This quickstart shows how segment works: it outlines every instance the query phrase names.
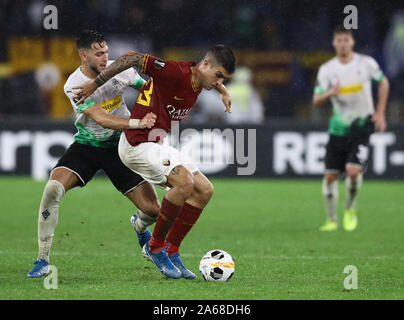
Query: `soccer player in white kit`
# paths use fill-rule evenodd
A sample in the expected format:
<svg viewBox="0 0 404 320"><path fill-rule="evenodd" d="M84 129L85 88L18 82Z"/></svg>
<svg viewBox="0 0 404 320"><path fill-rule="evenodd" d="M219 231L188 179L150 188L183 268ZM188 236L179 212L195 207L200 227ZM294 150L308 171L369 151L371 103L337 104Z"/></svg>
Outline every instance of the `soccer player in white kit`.
<svg viewBox="0 0 404 320"><path fill-rule="evenodd" d="M150 239L151 233L146 227L156 221L160 208L158 198L153 186L124 165L119 158L117 146L123 129L149 129L153 127L156 117L153 113L149 113L139 120L129 119L130 114L122 95L125 88L130 87L139 90L145 82L132 67L111 78L103 87L98 89L82 103L77 105L73 88L95 77L114 61L108 61L108 47L102 34L96 31L86 30L79 35L76 42L82 64L69 77L64 87L65 93L69 99L76 114L75 125L78 131L75 135L73 143L62 156L51 172L49 180L44 189L39 209L38 228L38 240L39 252L33 268L28 273L27 278L39 278L46 275L49 271L49 256L55 229L58 221L59 202L67 191L77 186L84 187L92 178L98 170L104 170L116 189L124 195L139 209L137 214L132 216L131 222L138 236L139 243L141 247Z"/></svg>
<svg viewBox="0 0 404 320"><path fill-rule="evenodd" d="M389 82L377 63L372 57L354 52L353 48L355 43L352 31L340 26L334 30L333 45L336 53L335 57L320 66L313 98L313 105L320 106L330 99L333 107L333 114L329 123L329 139L326 149L326 171L323 179L322 190L328 217L325 224L320 227L320 231L332 231L338 228L337 219L338 181L339 176L345 172L346 176L346 200L343 223L345 231L353 231L357 226L358 221L355 206L355 199L361 186L363 179L362 173L368 159L369 152L368 147L370 134L376 131L384 131L386 127L385 113L389 90ZM378 99L376 109L374 108L372 94L372 81L378 82Z"/></svg>

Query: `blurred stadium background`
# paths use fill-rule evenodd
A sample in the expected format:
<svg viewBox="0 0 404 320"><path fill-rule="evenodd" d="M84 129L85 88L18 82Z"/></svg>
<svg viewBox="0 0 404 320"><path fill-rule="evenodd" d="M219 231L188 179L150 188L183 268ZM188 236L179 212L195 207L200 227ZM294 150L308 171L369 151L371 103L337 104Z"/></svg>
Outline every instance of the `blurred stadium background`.
<svg viewBox="0 0 404 320"><path fill-rule="evenodd" d="M402 184L404 170L404 5L397 1L251 0L152 0L80 0L58 1L26 0L0 0L0 246L0 299L92 298L179 299L329 299L403 299L402 256L403 233L402 212ZM228 286L214 287L198 283L189 290L189 283L182 282L175 286L159 277L134 249L135 238L128 223L133 207L118 194L106 179L94 179L85 190L69 192L61 205L61 217L54 242L52 263L59 266L62 290L51 292L38 291L38 284L23 279L35 258L37 249L36 234L37 208L49 171L72 141L75 132L73 110L63 91L64 81L81 64L75 47L74 32L85 28L98 29L106 33L111 60L131 49L169 59L201 59L206 48L219 43L230 45L236 52L239 68L229 85L233 98L233 115L225 117L219 97L211 92L202 94L189 119L181 125L181 132L187 129L231 129L235 138L231 147L213 133L198 145L210 155L231 153L233 162L205 163L203 158L195 159L206 174L213 177L216 198L184 245L184 257L195 273L200 258L208 250L219 247L231 253L236 261L236 274ZM366 181L358 202L360 221L358 230L350 234L340 230L332 235L317 232L317 228L325 218L321 188L330 105L314 108L311 102L318 67L333 56L332 30L345 19L344 8L348 4L357 6L359 29L354 31L357 51L373 56L390 79L391 91L387 109L388 130L371 136L371 160L365 176ZM355 293L342 289L344 265L355 264L360 269L360 289ZM58 10L58 30L45 30L43 7L53 4ZM128 106L132 106L137 93L129 88L124 95ZM196 145L186 145L192 156ZM344 185L340 182L340 193L344 194ZM294 178L282 182L277 178Z"/></svg>
<svg viewBox="0 0 404 320"><path fill-rule="evenodd" d="M31 174L45 179L46 173L36 173L29 159L57 158L63 151L63 147L58 149L55 140L40 148L33 145L41 139L34 135L38 130L55 132L58 128L73 133L73 110L63 92L63 85L70 73L76 69L80 62L75 47L74 32L86 28L95 28L105 32L110 49L110 59L114 59L130 49L146 52L169 59L199 60L207 47L223 42L236 50L239 69L232 84L234 115L226 118L216 93L203 92L186 125L212 126L261 127L257 150L267 150L258 160L256 175L303 176L319 175L323 169L321 162L312 170L299 169L308 155L303 151L301 164L284 162L285 170L277 170L274 161L278 152L272 144L274 134L280 130L289 131L299 125L304 135L286 143L312 143L306 139L312 131L326 130L331 107L315 108L310 104L318 66L333 56L331 42L333 27L342 23L347 14L342 13L347 4L357 5L359 28L355 31L356 51L374 56L391 81L391 92L387 110L389 131L371 144L380 148L375 151L385 153L376 159L378 163L370 165L369 176L403 178L404 148L402 139L404 80L404 12L398 2L357 2L292 1L187 1L183 0L127 1L77 0L45 2L41 0L17 1L2 0L0 14L0 126L1 141L0 174ZM43 25L45 15L42 8L51 3L58 9L58 30L46 30ZM133 106L137 93L128 89L125 96L128 106ZM40 149L43 154L51 146L50 154L34 155L28 149ZM67 142L59 135L61 145L66 147ZM218 175L234 174L221 170ZM317 144L324 140L324 136L316 139Z"/></svg>

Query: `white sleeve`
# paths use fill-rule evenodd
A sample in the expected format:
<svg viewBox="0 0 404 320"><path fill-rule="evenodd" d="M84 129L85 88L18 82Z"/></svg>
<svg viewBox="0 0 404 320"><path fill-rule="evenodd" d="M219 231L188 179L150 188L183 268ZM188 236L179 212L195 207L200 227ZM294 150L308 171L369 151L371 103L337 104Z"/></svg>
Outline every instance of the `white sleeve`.
<svg viewBox="0 0 404 320"><path fill-rule="evenodd" d="M123 81L123 85L126 87L130 86L135 89L140 89L146 81L141 77L140 76L134 68L130 68L121 73L122 74L121 80Z"/></svg>
<svg viewBox="0 0 404 320"><path fill-rule="evenodd" d="M379 82L383 79L384 75L384 73L383 73L375 59L371 57L366 57L366 61L367 69L369 73L369 77L373 80Z"/></svg>
<svg viewBox="0 0 404 320"><path fill-rule="evenodd" d="M330 87L330 82L327 76L327 72L325 66L320 66L318 73L315 87L314 92L314 94L321 94L326 92Z"/></svg>

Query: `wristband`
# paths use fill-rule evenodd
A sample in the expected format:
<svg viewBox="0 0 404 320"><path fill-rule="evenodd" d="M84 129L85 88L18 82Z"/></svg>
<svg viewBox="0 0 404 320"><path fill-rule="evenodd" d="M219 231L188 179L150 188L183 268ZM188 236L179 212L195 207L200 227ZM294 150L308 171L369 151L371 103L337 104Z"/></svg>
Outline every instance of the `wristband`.
<svg viewBox="0 0 404 320"><path fill-rule="evenodd" d="M138 119L129 119L129 128L132 129L136 129L140 127L138 126L140 121L139 119Z"/></svg>

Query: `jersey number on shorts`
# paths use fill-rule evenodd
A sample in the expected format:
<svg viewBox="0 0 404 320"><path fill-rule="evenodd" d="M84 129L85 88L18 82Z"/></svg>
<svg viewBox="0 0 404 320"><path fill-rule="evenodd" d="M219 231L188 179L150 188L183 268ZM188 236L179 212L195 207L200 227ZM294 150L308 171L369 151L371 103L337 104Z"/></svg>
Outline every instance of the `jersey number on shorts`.
<svg viewBox="0 0 404 320"><path fill-rule="evenodd" d="M150 82L150 85L149 89L145 90L139 94L139 95L136 102L144 106L150 106L151 99L151 95L153 90L153 78L150 78L148 82ZM144 86L147 86L147 82L146 85Z"/></svg>

